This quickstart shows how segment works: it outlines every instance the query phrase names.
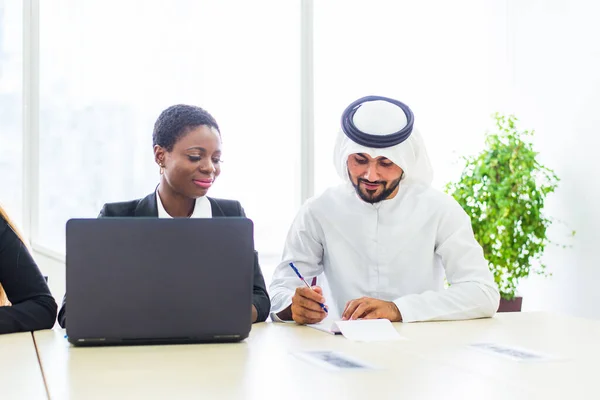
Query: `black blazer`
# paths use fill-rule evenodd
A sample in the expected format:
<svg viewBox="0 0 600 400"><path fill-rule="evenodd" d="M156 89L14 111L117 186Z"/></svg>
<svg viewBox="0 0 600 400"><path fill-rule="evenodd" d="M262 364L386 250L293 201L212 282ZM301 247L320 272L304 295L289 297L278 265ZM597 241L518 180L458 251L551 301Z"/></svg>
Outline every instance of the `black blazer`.
<svg viewBox="0 0 600 400"><path fill-rule="evenodd" d="M158 217L158 213L156 193L153 193L141 199L126 202L110 203L105 204L99 214L99 218L110 217ZM269 314L271 305L262 273L258 261L258 255L255 250L255 255L253 285L253 302L258 314L257 322L262 322L266 320ZM213 217L245 217L244 211L240 203L234 200L216 199L207 197L211 204ZM62 305L58 315L58 321L61 327L66 327L66 293Z"/></svg>
<svg viewBox="0 0 600 400"><path fill-rule="evenodd" d="M57 306L45 280L28 250L7 222L0 216L0 282L13 306L7 307L0 307L0 333L9 333L53 328L56 318Z"/></svg>

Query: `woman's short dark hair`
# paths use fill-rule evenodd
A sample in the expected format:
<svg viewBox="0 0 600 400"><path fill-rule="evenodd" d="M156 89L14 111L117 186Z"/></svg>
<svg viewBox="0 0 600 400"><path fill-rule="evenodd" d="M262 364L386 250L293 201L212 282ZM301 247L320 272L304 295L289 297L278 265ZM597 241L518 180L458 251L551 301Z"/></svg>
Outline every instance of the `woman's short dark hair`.
<svg viewBox="0 0 600 400"><path fill-rule="evenodd" d="M216 120L205 110L199 107L189 105L179 104L170 107L163 111L158 118L154 126L153 137L153 146L158 145L170 152L175 144L189 129L204 125L214 128L220 133Z"/></svg>

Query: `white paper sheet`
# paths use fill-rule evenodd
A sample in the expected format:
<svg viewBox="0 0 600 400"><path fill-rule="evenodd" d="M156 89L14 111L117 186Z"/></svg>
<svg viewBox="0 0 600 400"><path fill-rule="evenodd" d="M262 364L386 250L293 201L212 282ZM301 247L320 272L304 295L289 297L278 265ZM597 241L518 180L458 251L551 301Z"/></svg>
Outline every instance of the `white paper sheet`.
<svg viewBox="0 0 600 400"><path fill-rule="evenodd" d="M306 351L291 353L295 356L303 360L327 369L340 371L341 370L354 371L380 369L379 367L366 363L358 359L354 358L342 353L328 350L316 350L312 351Z"/></svg>
<svg viewBox="0 0 600 400"><path fill-rule="evenodd" d="M366 342L395 340L406 339L400 336L390 321L386 319L362 320L333 321L326 319L318 324L306 325L312 328L327 332L331 334L341 334L348 339L354 341Z"/></svg>
<svg viewBox="0 0 600 400"><path fill-rule="evenodd" d="M480 351L500 356L514 361L527 362L540 362L558 360L557 357L542 353L522 348L512 346L508 346L497 343L485 343L481 342L479 343L474 343L469 345L470 348Z"/></svg>

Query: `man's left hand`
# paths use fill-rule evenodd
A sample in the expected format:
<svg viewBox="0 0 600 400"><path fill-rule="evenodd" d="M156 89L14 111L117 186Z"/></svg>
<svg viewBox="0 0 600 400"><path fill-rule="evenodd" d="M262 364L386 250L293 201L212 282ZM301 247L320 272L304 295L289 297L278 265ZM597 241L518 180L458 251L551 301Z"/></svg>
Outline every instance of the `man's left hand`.
<svg viewBox="0 0 600 400"><path fill-rule="evenodd" d="M342 320L355 320L360 318L365 319L387 319L393 322L401 322L402 318L401 314L395 303L367 297L363 297L348 302L342 315Z"/></svg>

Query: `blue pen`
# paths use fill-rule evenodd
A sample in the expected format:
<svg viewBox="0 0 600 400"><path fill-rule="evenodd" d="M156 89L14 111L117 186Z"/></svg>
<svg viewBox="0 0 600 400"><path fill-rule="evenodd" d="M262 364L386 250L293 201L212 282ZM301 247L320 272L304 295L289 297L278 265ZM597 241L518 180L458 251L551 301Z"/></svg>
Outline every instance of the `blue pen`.
<svg viewBox="0 0 600 400"><path fill-rule="evenodd" d="M299 271L291 261L289 264L289 265L294 271L298 277L302 280L307 287L312 290L312 289L302 276ZM319 303L319 304L323 310L327 313L328 313L328 311L325 305L321 303Z"/></svg>

